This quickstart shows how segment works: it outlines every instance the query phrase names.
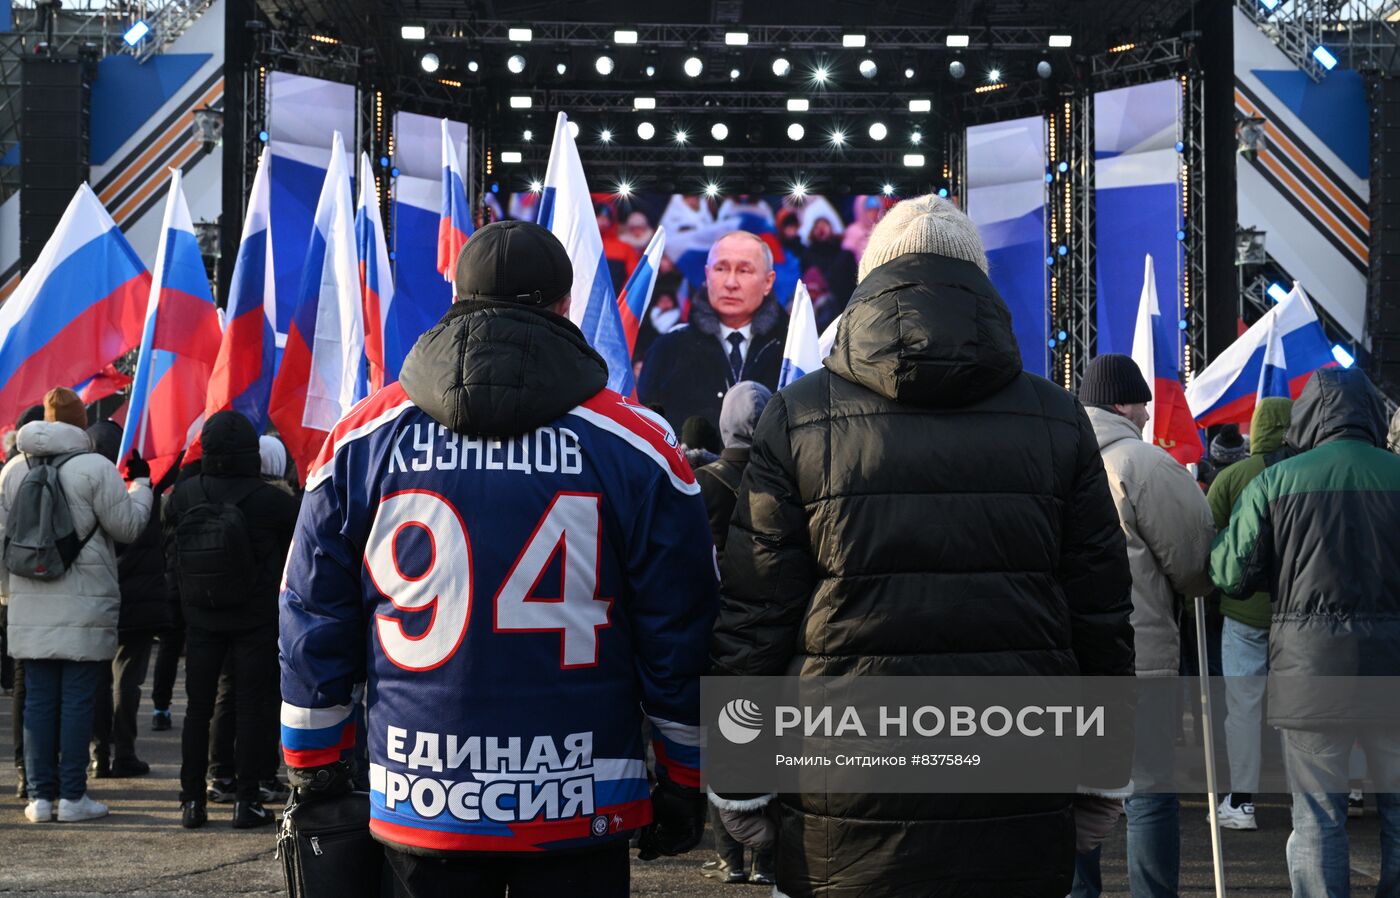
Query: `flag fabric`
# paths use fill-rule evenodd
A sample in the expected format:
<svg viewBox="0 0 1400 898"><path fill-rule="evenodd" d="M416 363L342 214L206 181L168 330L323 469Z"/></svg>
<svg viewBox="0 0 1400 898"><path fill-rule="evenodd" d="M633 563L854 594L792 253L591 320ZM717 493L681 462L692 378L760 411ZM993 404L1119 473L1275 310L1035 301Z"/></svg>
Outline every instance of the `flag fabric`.
<svg viewBox="0 0 1400 898"><path fill-rule="evenodd" d="M222 339L210 378L205 411L206 419L219 411L234 410L249 418L258 433L266 431L269 420L268 410L277 357L274 323L276 305L271 214L270 150L264 148L252 185L240 243L229 288ZM198 455L197 447L192 447L187 459L191 460Z"/></svg>
<svg viewBox="0 0 1400 898"><path fill-rule="evenodd" d="M150 286L150 274L88 185L83 183L77 191L44 248L13 293L0 307L0 422L13 422L26 408L39 402L49 389L79 383L139 344Z"/></svg>
<svg viewBox="0 0 1400 898"><path fill-rule="evenodd" d="M838 314L835 318L821 334L819 338L818 345L820 357L824 360L831 352L835 341L839 325L842 319L844 312Z"/></svg>
<svg viewBox="0 0 1400 898"><path fill-rule="evenodd" d="M618 309L629 356L633 353L640 328L643 321L655 287L665 247L665 229L659 226L649 242L639 262L630 275L617 301Z"/></svg>
<svg viewBox="0 0 1400 898"><path fill-rule="evenodd" d="M358 196L354 224L364 319L365 352L368 362L368 392L375 392L387 383L397 380L397 371L387 371L385 348L386 325L395 294L379 203L377 184L368 154L362 153L360 158Z"/></svg>
<svg viewBox="0 0 1400 898"><path fill-rule="evenodd" d="M153 480L161 479L192 440L203 420L211 372L223 343L219 318L184 193L180 169L172 169L170 184L125 426L118 454L119 464L123 464L133 449L149 462Z"/></svg>
<svg viewBox="0 0 1400 898"><path fill-rule="evenodd" d="M444 117L441 122L442 186L441 210L439 223L437 268L446 281L455 280L455 264L462 248L474 231L463 177L460 168L457 154L449 137L448 122Z"/></svg>
<svg viewBox="0 0 1400 898"><path fill-rule="evenodd" d="M1273 396L1297 398L1310 375L1317 369L1335 364L1330 342L1309 300L1296 281L1289 294L1246 331L1193 380L1187 399L1199 427L1228 423L1249 424L1258 399Z"/></svg>
<svg viewBox="0 0 1400 898"><path fill-rule="evenodd" d="M119 370L114 365L108 364L100 371L81 383L72 388L86 406L119 392L132 384L132 378Z"/></svg>
<svg viewBox="0 0 1400 898"><path fill-rule="evenodd" d="M804 283L799 279L794 289L789 322L783 352L778 385L779 390L820 367L824 356L820 349L820 339L812 302Z"/></svg>
<svg viewBox="0 0 1400 898"><path fill-rule="evenodd" d="M341 135L334 133L331 158L315 214L314 225L306 254L300 295L292 319L282 361L273 384L270 417L301 471L306 472L334 424L366 393L364 324L354 226L355 209Z"/></svg>
<svg viewBox="0 0 1400 898"><path fill-rule="evenodd" d="M609 370L608 388L624 396L631 396L634 391L634 379L630 354L593 206L575 141L569 131L567 116L561 111L558 115L540 203L538 223L550 230L563 244L573 265L574 279L569 317L580 329L590 345L604 358Z"/></svg>
<svg viewBox="0 0 1400 898"><path fill-rule="evenodd" d="M1144 278L1134 334L1132 356L1150 387L1153 397L1149 409L1149 419L1143 433L1143 439L1162 448L1183 464L1197 463L1203 454L1202 441L1188 406L1177 365L1175 328L1170 328L1160 313L1151 255L1145 255Z"/></svg>

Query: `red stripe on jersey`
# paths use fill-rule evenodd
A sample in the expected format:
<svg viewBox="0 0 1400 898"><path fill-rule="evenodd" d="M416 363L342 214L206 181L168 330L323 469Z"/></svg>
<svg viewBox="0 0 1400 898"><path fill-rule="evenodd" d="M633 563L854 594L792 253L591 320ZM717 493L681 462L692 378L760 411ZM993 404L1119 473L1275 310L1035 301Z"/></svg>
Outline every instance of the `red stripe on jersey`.
<svg viewBox="0 0 1400 898"><path fill-rule="evenodd" d="M668 426L660 424L648 417L649 412L629 402L615 391L604 389L582 403L582 407L607 418L628 431L644 439L668 464L672 473L683 482L689 484L695 483L695 477Z"/></svg>
<svg viewBox="0 0 1400 898"><path fill-rule="evenodd" d="M381 389L358 403L334 426L311 467L310 473L315 473L334 458L335 451L348 433L372 421L385 412L407 401L408 397L400 384L396 382Z"/></svg>
<svg viewBox="0 0 1400 898"><path fill-rule="evenodd" d="M446 832L398 824L373 817L370 821L371 832L385 840L397 844L444 851L499 852L531 852L548 851L548 843L612 836L642 827L652 822L651 800L645 799L600 808L592 815L557 821L537 821L508 824L512 835L493 835ZM600 818L606 821L607 831L599 836L592 831L593 821Z"/></svg>

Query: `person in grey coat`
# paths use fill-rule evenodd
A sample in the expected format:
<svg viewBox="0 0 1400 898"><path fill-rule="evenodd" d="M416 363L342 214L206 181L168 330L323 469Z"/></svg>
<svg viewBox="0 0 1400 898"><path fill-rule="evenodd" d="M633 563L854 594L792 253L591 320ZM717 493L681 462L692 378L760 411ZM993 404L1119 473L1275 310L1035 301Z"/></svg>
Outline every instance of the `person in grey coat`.
<svg viewBox="0 0 1400 898"><path fill-rule="evenodd" d="M30 801L24 814L33 823L49 822L56 810L59 821L74 822L104 816L108 808L86 794L89 741L92 735L94 700L102 666L109 665L116 653L120 594L114 542L134 542L148 521L152 501L148 466L136 456L128 466L129 486L112 463L95 452L86 431L86 408L74 391L58 387L45 395L45 420L24 425L16 438L20 455L10 460L0 472L0 528L6 527L32 459L71 455L59 468L58 477L77 533L87 539L71 567L57 580L36 580L8 572L0 560L0 577L8 577L9 635L12 654L25 661L25 770Z"/></svg>

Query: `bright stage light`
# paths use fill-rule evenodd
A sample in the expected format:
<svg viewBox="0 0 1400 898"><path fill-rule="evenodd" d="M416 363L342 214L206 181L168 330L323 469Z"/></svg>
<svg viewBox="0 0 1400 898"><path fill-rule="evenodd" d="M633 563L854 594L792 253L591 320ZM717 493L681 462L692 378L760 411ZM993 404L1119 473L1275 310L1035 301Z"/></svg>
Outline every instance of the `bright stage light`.
<svg viewBox="0 0 1400 898"><path fill-rule="evenodd" d="M875 122L870 125L868 132L871 139L878 141L882 141L886 138L888 133L887 126L881 122Z"/></svg>
<svg viewBox="0 0 1400 898"><path fill-rule="evenodd" d="M807 183L800 181L794 181L789 188L789 195L795 199L800 200L804 200L807 194L808 188Z"/></svg>
<svg viewBox="0 0 1400 898"><path fill-rule="evenodd" d="M509 99L510 108L517 109L527 109L532 107L532 98L527 95L523 96L511 96Z"/></svg>
<svg viewBox="0 0 1400 898"><path fill-rule="evenodd" d="M1072 46L1072 36L1064 34L1050 34L1048 41L1048 46L1052 48L1068 48Z"/></svg>
<svg viewBox="0 0 1400 898"><path fill-rule="evenodd" d="M1285 286L1276 282L1269 285L1267 291L1267 295L1276 302L1281 302L1287 298L1289 292Z"/></svg>
<svg viewBox="0 0 1400 898"><path fill-rule="evenodd" d="M620 197L625 198L629 197L632 191L632 187L630 183L625 180L618 182L616 192Z"/></svg>
<svg viewBox="0 0 1400 898"><path fill-rule="evenodd" d="M696 78L703 72L704 66L702 60L694 56L690 56L684 61L683 68L686 75L692 78Z"/></svg>
<svg viewBox="0 0 1400 898"><path fill-rule="evenodd" d="M827 67L823 65L819 65L813 70L812 79L817 85L824 85L827 81L829 77L829 71Z"/></svg>
<svg viewBox="0 0 1400 898"><path fill-rule="evenodd" d="M702 165L706 167L721 167L724 163L724 157L721 155L704 155L702 158Z"/></svg>
<svg viewBox="0 0 1400 898"><path fill-rule="evenodd" d="M580 127L576 121L570 120L567 126L571 138L576 140L578 138L580 131Z"/></svg>
<svg viewBox="0 0 1400 898"><path fill-rule="evenodd" d="M651 140L655 135L655 126L650 122L643 121L638 124L637 129L637 133L638 137L644 140Z"/></svg>
<svg viewBox="0 0 1400 898"><path fill-rule="evenodd" d="M731 80L736 80L740 77L741 73L738 68L731 68L729 72L729 76Z"/></svg>
<svg viewBox="0 0 1400 898"><path fill-rule="evenodd" d="M907 167L922 167L925 163L925 157L921 154L906 154L903 158L904 165Z"/></svg>
<svg viewBox="0 0 1400 898"><path fill-rule="evenodd" d="M987 73L987 81L990 83L995 83L1001 81L1001 72L999 68L992 68Z"/></svg>
<svg viewBox="0 0 1400 898"><path fill-rule="evenodd" d="M474 73L479 72L480 64L476 59L470 59L467 64L467 68L469 72Z"/></svg>
<svg viewBox="0 0 1400 898"><path fill-rule="evenodd" d="M948 67L948 72L951 78L955 80L960 80L966 75L966 65L960 60L955 59L949 62Z"/></svg>
<svg viewBox="0 0 1400 898"><path fill-rule="evenodd" d="M522 162L522 153L518 151L503 151L500 155L501 163L513 164Z"/></svg>
<svg viewBox="0 0 1400 898"><path fill-rule="evenodd" d="M946 36L946 46L950 48L965 48L969 46L970 42L970 36L965 34L950 34Z"/></svg>
<svg viewBox="0 0 1400 898"><path fill-rule="evenodd" d="M137 20L123 35L123 41L128 45L133 47L149 34L150 28L148 24L143 20Z"/></svg>
<svg viewBox="0 0 1400 898"><path fill-rule="evenodd" d="M529 190L533 193L537 194L542 192L542 181L535 179L529 183Z"/></svg>
<svg viewBox="0 0 1400 898"><path fill-rule="evenodd" d="M787 129L787 135L792 141L801 141L805 135L805 128L799 123L791 123Z"/></svg>
<svg viewBox="0 0 1400 898"><path fill-rule="evenodd" d="M568 66L565 62L556 63L555 70L558 76L564 76L567 72Z"/></svg>
<svg viewBox="0 0 1400 898"><path fill-rule="evenodd" d="M844 34L842 40L842 45L846 48L862 48L866 46L866 36L863 34Z"/></svg>
<svg viewBox="0 0 1400 898"><path fill-rule="evenodd" d="M719 193L720 188L715 182L708 182L704 188L704 195L708 198L715 198Z"/></svg>
<svg viewBox="0 0 1400 898"><path fill-rule="evenodd" d="M424 54L420 61L421 68L427 73L431 74L436 72L440 66L440 58L434 53L429 52Z"/></svg>
<svg viewBox="0 0 1400 898"><path fill-rule="evenodd" d="M867 58L861 61L858 66L858 70L861 75L868 79L873 79L878 73L878 67L875 61Z"/></svg>
<svg viewBox="0 0 1400 898"><path fill-rule="evenodd" d="M655 76L656 72L656 67L653 65L647 65L644 70L646 77L651 78Z"/></svg>
<svg viewBox="0 0 1400 898"><path fill-rule="evenodd" d="M1346 368L1352 367L1355 362L1355 356L1339 343L1332 347L1332 355L1341 367Z"/></svg>
<svg viewBox="0 0 1400 898"><path fill-rule="evenodd" d="M846 141L846 135L843 130L837 129L829 132L829 141L832 146L839 147L843 146Z"/></svg>
<svg viewBox="0 0 1400 898"><path fill-rule="evenodd" d="M908 80L912 80L915 76L916 73L914 67L906 67L904 70L904 77Z"/></svg>
<svg viewBox="0 0 1400 898"><path fill-rule="evenodd" d="M1330 71L1339 63L1337 57L1324 46L1319 45L1311 52L1314 59L1322 65L1324 69Z"/></svg>
<svg viewBox="0 0 1400 898"><path fill-rule="evenodd" d="M792 98L787 100L787 110L791 112L805 112L809 110L810 106L809 100L805 98Z"/></svg>
<svg viewBox="0 0 1400 898"><path fill-rule="evenodd" d="M895 191L894 185L886 182L882 187L882 194L886 196L892 196Z"/></svg>
<svg viewBox="0 0 1400 898"><path fill-rule="evenodd" d="M688 133L683 129L677 129L674 133L673 138L676 143L683 144L688 140Z"/></svg>
<svg viewBox="0 0 1400 898"><path fill-rule="evenodd" d="M621 45L637 44L638 40L638 32L634 30L626 29L614 31L614 43Z"/></svg>
<svg viewBox="0 0 1400 898"><path fill-rule="evenodd" d="M711 129L711 136L717 141L722 141L727 138L729 131L727 125L722 122L716 122Z"/></svg>
<svg viewBox="0 0 1400 898"><path fill-rule="evenodd" d="M913 145L920 145L922 141L922 135L920 131L916 130L910 134L910 143Z"/></svg>
<svg viewBox="0 0 1400 898"><path fill-rule="evenodd" d="M908 108L911 113L927 113L931 111L931 99L911 99L908 104Z"/></svg>
<svg viewBox="0 0 1400 898"><path fill-rule="evenodd" d="M783 57L778 57L773 60L771 68L774 75L778 77L785 77L791 72L791 64L789 60Z"/></svg>
<svg viewBox="0 0 1400 898"><path fill-rule="evenodd" d="M634 109L641 110L654 110L656 107L656 101L654 97L636 97L634 100Z"/></svg>
<svg viewBox="0 0 1400 898"><path fill-rule="evenodd" d="M600 75L605 76L610 75L614 70L615 66L615 62L612 57L605 55L599 55L595 61L595 69Z"/></svg>
<svg viewBox="0 0 1400 898"><path fill-rule="evenodd" d="M1053 73L1051 63L1046 60L1040 60L1036 66L1036 72L1039 77L1043 79L1049 79Z"/></svg>
<svg viewBox="0 0 1400 898"><path fill-rule="evenodd" d="M507 67L509 71L515 74L520 74L526 69L526 60L524 56L519 54L514 54L507 59Z"/></svg>
<svg viewBox="0 0 1400 898"><path fill-rule="evenodd" d="M403 25L401 28L401 38L404 40L424 40L426 37L426 30L425 26L419 25Z"/></svg>
<svg viewBox="0 0 1400 898"><path fill-rule="evenodd" d="M531 142L533 139L533 132L529 129L525 129L522 135L523 142Z"/></svg>
<svg viewBox="0 0 1400 898"><path fill-rule="evenodd" d="M725 41L726 45L735 46L746 46L749 42L749 34L746 32L725 32Z"/></svg>
<svg viewBox="0 0 1400 898"><path fill-rule="evenodd" d="M600 132L599 137L600 141L605 144L610 143L612 139L612 132L608 129L604 129Z"/></svg>
<svg viewBox="0 0 1400 898"><path fill-rule="evenodd" d="M529 28L510 28L508 31L508 40L515 42L528 42L532 40L532 30Z"/></svg>

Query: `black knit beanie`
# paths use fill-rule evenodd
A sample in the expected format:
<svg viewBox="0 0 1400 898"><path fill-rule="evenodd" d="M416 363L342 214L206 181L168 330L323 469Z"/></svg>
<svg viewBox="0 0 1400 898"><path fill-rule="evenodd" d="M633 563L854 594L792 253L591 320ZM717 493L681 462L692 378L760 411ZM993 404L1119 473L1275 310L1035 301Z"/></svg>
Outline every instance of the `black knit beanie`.
<svg viewBox="0 0 1400 898"><path fill-rule="evenodd" d="M1085 406L1109 406L1117 404L1127 405L1150 402L1152 398L1151 391L1136 363L1126 354L1104 354L1094 358L1085 369L1077 396Z"/></svg>

